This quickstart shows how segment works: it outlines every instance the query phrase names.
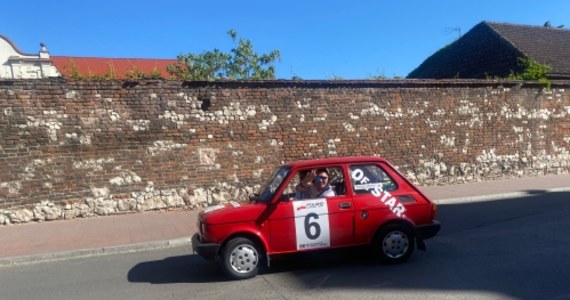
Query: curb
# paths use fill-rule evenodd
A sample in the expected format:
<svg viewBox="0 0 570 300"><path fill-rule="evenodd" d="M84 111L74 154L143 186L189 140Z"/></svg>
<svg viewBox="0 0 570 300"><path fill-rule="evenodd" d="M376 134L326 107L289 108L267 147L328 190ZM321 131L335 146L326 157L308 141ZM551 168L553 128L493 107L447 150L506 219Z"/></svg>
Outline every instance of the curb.
<svg viewBox="0 0 570 300"><path fill-rule="evenodd" d="M446 198L432 201L439 205L454 204L470 203L491 201L508 199L517 198L530 197L535 195L538 193L532 192L535 190L526 190L528 191L523 191L507 193L491 194L487 195L475 196L460 197L452 198ZM540 193L544 193L565 192L570 191L570 187L560 187L562 188L539 189Z"/></svg>
<svg viewBox="0 0 570 300"><path fill-rule="evenodd" d="M79 258L97 257L107 255L129 253L138 252L161 249L182 246L191 245L191 237L185 237L181 238L162 241L156 241L144 243L132 244L116 246L100 247L102 248L84 249L71 251L21 256L16 257L0 258L0 267L20 265L25 265L46 262L65 260Z"/></svg>

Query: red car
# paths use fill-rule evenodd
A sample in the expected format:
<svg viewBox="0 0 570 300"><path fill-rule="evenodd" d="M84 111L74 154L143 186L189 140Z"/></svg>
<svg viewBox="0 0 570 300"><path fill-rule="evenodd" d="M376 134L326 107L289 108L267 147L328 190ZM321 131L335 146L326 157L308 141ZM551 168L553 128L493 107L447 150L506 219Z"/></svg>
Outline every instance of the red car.
<svg viewBox="0 0 570 300"><path fill-rule="evenodd" d="M233 201L207 208L199 214L198 231L192 238L193 251L209 261L220 257L225 274L234 279L242 279L256 276L261 265L269 265L269 259L272 255L364 245L371 245L375 254L384 262L395 263L407 260L416 246L421 250L425 250L424 239L435 236L440 229L440 224L435 219L436 205L382 157L342 157L294 162L278 167L248 205Z"/></svg>

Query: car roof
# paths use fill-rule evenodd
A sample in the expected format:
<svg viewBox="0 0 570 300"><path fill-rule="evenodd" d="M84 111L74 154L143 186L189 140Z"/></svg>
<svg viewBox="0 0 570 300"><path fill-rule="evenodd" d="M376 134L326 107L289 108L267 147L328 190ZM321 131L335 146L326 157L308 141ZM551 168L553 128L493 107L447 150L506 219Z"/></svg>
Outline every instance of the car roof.
<svg viewBox="0 0 570 300"><path fill-rule="evenodd" d="M379 162L387 162L384 158L376 156L348 156L344 157L335 157L318 159L306 160L302 160L291 162L284 164L284 166L288 166L296 168L300 168L315 165L330 164L351 163L372 162L370 161Z"/></svg>

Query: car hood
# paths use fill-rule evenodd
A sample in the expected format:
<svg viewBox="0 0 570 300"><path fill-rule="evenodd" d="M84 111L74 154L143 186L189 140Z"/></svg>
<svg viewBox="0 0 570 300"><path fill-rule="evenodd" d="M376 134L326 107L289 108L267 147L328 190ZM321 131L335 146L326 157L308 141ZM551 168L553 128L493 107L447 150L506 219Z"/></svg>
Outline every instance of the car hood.
<svg viewBox="0 0 570 300"><path fill-rule="evenodd" d="M231 202L216 205L205 208L203 212L201 212L200 217L206 224L215 225L231 223L251 221L257 220L262 212L267 208L267 204L263 203L239 203L235 201L229 201Z"/></svg>

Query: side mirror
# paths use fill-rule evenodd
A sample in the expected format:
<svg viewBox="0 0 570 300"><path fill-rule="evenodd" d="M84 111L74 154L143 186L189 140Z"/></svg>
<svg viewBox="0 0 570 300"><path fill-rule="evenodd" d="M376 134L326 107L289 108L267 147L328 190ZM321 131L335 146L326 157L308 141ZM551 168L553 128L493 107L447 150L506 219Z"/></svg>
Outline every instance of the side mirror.
<svg viewBox="0 0 570 300"><path fill-rule="evenodd" d="M255 193L248 196L250 204L251 203L256 202L259 197L259 194Z"/></svg>

